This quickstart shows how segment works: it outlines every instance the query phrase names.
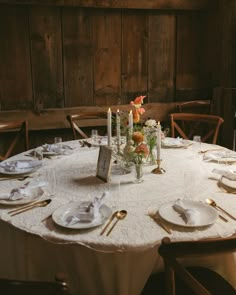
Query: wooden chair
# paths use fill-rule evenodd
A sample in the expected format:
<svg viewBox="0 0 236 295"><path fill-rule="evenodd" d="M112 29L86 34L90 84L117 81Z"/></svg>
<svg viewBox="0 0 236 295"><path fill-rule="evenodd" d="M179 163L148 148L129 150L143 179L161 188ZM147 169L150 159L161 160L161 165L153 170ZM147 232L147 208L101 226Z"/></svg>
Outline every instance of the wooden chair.
<svg viewBox="0 0 236 295"><path fill-rule="evenodd" d="M68 286L66 282L65 283L65 278L63 274L58 274L55 279L55 281L36 281L16 280L4 279L0 279L0 294L13 295L70 295Z"/></svg>
<svg viewBox="0 0 236 295"><path fill-rule="evenodd" d="M211 100L191 100L193 101L188 101L184 102L176 103L176 110L181 113L183 112L188 113L197 113L206 114L210 114L211 112L212 103Z"/></svg>
<svg viewBox="0 0 236 295"><path fill-rule="evenodd" d="M106 112L102 112L98 111L100 112L89 112L78 114L69 115L66 117L68 121L70 124L73 134L73 139L77 139L77 135L79 134L82 138L87 139L89 136L80 128L83 127L107 126L107 114Z"/></svg>
<svg viewBox="0 0 236 295"><path fill-rule="evenodd" d="M219 254L227 252L236 252L236 236L234 235L233 237L208 240L175 242L171 242L169 238L164 238L161 245L158 250L164 261L165 273L156 273L150 277L141 295L163 294L170 295L193 295L220 295L224 294L231 295L236 295L236 289L219 274L205 267L184 267L182 258L198 256L199 257L208 256L212 254Z"/></svg>
<svg viewBox="0 0 236 295"><path fill-rule="evenodd" d="M180 136L185 139L192 139L193 135L201 135L201 142L208 142L214 144L216 144L221 124L224 122L223 118L213 115L204 114L182 113L170 113L171 133L172 138L177 136L176 132ZM183 130L182 125L181 125L184 121L185 127L188 126L188 129ZM194 128L197 121L199 125L197 130Z"/></svg>
<svg viewBox="0 0 236 295"><path fill-rule="evenodd" d="M24 143L24 150L28 150L29 148L28 135L28 121L26 120L21 120L17 121L5 122L0 122L0 130L1 136L6 136L11 138L11 141L10 141L8 146L5 151L5 146L3 147L4 151L0 156L0 161L7 159L7 158L13 154L15 148L20 145L21 141L25 142Z"/></svg>

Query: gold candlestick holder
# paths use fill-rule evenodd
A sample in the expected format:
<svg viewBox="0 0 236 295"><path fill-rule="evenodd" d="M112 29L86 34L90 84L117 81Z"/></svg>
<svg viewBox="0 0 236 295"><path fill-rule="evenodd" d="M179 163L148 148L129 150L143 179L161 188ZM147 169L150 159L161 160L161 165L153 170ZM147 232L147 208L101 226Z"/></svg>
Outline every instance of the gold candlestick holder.
<svg viewBox="0 0 236 295"><path fill-rule="evenodd" d="M157 174L164 174L166 171L162 168L161 167L161 161L163 160L157 160L157 168L153 169L152 172L152 173Z"/></svg>

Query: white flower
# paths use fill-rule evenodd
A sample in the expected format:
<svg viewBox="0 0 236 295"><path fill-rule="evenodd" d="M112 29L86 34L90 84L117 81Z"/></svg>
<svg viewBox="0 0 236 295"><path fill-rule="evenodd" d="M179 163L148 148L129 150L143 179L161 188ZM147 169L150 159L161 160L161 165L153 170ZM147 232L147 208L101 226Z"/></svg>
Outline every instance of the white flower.
<svg viewBox="0 0 236 295"><path fill-rule="evenodd" d="M156 127L157 123L156 120L152 119L150 119L145 122L145 126L150 127Z"/></svg>

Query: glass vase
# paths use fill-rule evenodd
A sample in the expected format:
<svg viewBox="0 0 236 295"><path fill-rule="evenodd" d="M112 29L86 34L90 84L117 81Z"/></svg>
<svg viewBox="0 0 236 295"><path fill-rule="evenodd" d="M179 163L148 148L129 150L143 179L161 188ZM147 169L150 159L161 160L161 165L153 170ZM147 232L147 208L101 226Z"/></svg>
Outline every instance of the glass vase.
<svg viewBox="0 0 236 295"><path fill-rule="evenodd" d="M142 163L136 163L135 166L135 183L142 183L143 181L143 167Z"/></svg>
<svg viewBox="0 0 236 295"><path fill-rule="evenodd" d="M149 152L147 158L146 163L150 165L155 165L156 163L156 158L154 153L154 149L153 148L149 148Z"/></svg>

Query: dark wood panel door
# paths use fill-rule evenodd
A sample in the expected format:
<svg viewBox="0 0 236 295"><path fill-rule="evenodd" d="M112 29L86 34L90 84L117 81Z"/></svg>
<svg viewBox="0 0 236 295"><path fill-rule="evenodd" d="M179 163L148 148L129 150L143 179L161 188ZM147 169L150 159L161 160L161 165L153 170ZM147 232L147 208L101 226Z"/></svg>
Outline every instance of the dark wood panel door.
<svg viewBox="0 0 236 295"><path fill-rule="evenodd" d="M148 87L147 83L148 79L147 74L148 76L148 15L143 13L139 11L124 11L122 18L122 103L127 103L134 99L137 96L142 95L146 95L148 91Z"/></svg>
<svg viewBox="0 0 236 295"><path fill-rule="evenodd" d="M0 94L1 108L2 110L21 109L30 109L32 106L32 88L30 58L28 29L29 31L27 10L25 7L0 5L0 18L1 22L0 29Z"/></svg>
<svg viewBox="0 0 236 295"><path fill-rule="evenodd" d="M33 88L35 108L36 111L44 108L63 107L64 103L63 76L61 37L61 19L60 8L44 7L31 7L29 11L30 33L31 56L32 62L32 68Z"/></svg>
<svg viewBox="0 0 236 295"><path fill-rule="evenodd" d="M92 12L88 10L77 8L68 8L62 10L62 21L63 35L62 40L63 46L64 72L65 102L67 107L71 107L85 105L93 105L93 53L93 19Z"/></svg>
<svg viewBox="0 0 236 295"><path fill-rule="evenodd" d="M103 10L95 12L94 16L93 28L94 48L94 105L108 105L120 103L120 98L121 84L120 80L121 74L121 11L109 11L109 13Z"/></svg>
<svg viewBox="0 0 236 295"><path fill-rule="evenodd" d="M149 43L148 60L148 78L149 98L149 102L168 101L173 101L175 94L175 77L176 45L176 18L175 14L171 13L164 14L156 13L152 13L149 17Z"/></svg>

